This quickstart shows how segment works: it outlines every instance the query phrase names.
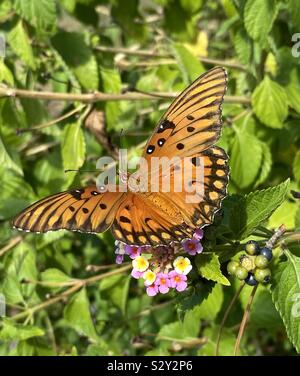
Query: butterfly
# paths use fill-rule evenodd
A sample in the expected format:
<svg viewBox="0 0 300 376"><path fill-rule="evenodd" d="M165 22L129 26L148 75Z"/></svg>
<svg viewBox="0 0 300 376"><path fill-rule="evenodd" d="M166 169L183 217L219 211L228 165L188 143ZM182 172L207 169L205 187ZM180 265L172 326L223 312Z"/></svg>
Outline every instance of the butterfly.
<svg viewBox="0 0 300 376"><path fill-rule="evenodd" d="M43 233L55 230L64 229L88 233L100 233L110 229L115 239L130 245L164 245L180 241L191 236L196 228L201 228L212 223L215 213L220 209L222 200L226 197L229 171L227 154L223 149L215 145L220 136L222 122L221 117L223 100L227 87L227 74L224 68L216 67L203 74L176 98L159 121L147 143L142 156L150 163L153 157L175 157L185 158L191 163L187 168L191 170L191 177L200 157L203 162L203 180L204 188L200 202L188 204L185 199L185 192L175 192L171 184L171 193L157 192L119 192L103 191L94 186L70 190L52 195L41 200L28 207L15 217L12 224L14 228L28 232ZM191 178L190 185L198 183ZM169 172L174 175L174 169Z"/></svg>

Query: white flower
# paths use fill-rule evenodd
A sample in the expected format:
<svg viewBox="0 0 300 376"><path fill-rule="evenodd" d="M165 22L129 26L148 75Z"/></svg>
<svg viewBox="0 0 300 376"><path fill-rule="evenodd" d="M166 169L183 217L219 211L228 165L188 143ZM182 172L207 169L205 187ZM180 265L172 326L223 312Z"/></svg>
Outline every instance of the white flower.
<svg viewBox="0 0 300 376"><path fill-rule="evenodd" d="M156 273L154 273L154 272L150 270L146 270L143 275L143 279L145 280L145 285L148 286L152 285L156 279Z"/></svg>
<svg viewBox="0 0 300 376"><path fill-rule="evenodd" d="M177 273L180 274L186 275L191 271L192 267L190 260L186 257L180 256L174 260L173 265Z"/></svg>
<svg viewBox="0 0 300 376"><path fill-rule="evenodd" d="M147 259L143 256L137 256L132 262L133 267L136 271L143 272L147 270L149 266L149 263Z"/></svg>

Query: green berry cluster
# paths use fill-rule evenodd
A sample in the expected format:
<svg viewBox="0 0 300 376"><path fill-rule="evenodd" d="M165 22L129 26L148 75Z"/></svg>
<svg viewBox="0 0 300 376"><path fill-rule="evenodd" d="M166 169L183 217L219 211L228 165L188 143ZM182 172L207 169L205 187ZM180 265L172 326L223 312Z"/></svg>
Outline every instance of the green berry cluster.
<svg viewBox="0 0 300 376"><path fill-rule="evenodd" d="M272 250L266 247L260 248L257 242L250 240L246 245L245 249L247 254L242 255L239 261L230 261L227 266L227 270L230 275L234 275L240 280L244 280L248 285L253 286L257 285L259 283L263 283L265 284L269 282L271 278L271 271L268 267L273 257Z"/></svg>

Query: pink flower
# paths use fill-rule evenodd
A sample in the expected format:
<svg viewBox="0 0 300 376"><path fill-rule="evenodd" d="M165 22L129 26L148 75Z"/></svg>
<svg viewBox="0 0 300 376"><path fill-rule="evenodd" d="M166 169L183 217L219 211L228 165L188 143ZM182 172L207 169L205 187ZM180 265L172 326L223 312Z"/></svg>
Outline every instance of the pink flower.
<svg viewBox="0 0 300 376"><path fill-rule="evenodd" d="M176 290L180 292L186 289L187 285L187 279L186 275L180 274L179 274L174 270L172 270L168 275L170 279L170 287L175 288L176 288Z"/></svg>
<svg viewBox="0 0 300 376"><path fill-rule="evenodd" d="M141 248L137 246L126 245L125 248L125 252L131 259L135 259L136 257L141 255Z"/></svg>
<svg viewBox="0 0 300 376"><path fill-rule="evenodd" d="M154 284L151 285L146 288L146 292L148 296L155 296L158 292L158 286Z"/></svg>
<svg viewBox="0 0 300 376"><path fill-rule="evenodd" d="M200 229L196 229L193 235L193 238L199 241L200 240L202 239L204 234L202 229L198 228Z"/></svg>
<svg viewBox="0 0 300 376"><path fill-rule="evenodd" d="M138 279L142 277L144 273L136 270L137 269L133 269L131 273L131 276L136 279Z"/></svg>
<svg viewBox="0 0 300 376"><path fill-rule="evenodd" d="M159 292L163 293L161 294L165 294L169 291L170 285L170 281L168 275L163 273L159 273L158 272L157 277L154 283L158 288Z"/></svg>
<svg viewBox="0 0 300 376"><path fill-rule="evenodd" d="M201 243L195 238L191 238L193 239L187 239L182 242L183 247L184 249L188 254L193 256L203 251L203 247Z"/></svg>
<svg viewBox="0 0 300 376"><path fill-rule="evenodd" d="M123 262L124 257L123 254L117 254L115 262L117 263L115 264L122 264Z"/></svg>

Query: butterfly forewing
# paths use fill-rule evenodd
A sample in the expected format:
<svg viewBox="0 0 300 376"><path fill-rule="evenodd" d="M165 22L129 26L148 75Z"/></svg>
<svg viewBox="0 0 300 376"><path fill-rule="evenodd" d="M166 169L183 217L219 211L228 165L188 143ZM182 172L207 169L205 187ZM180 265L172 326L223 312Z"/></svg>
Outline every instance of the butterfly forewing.
<svg viewBox="0 0 300 376"><path fill-rule="evenodd" d="M17 216L13 221L13 226L18 229L30 232L44 232L62 229L72 230L73 231L92 232L96 233L104 231L109 228L113 221L115 213L120 204L125 197L123 192L99 192L95 186L91 186L83 189L75 189L53 195L39 201L26 209Z"/></svg>
<svg viewBox="0 0 300 376"><path fill-rule="evenodd" d="M175 100L161 119L155 129L146 146L143 157L148 159L154 156L166 156L170 158L174 156L188 156L198 153L212 145L217 141L220 136L221 120L221 106L227 85L227 75L225 70L221 67L217 67L202 75L181 94Z"/></svg>

